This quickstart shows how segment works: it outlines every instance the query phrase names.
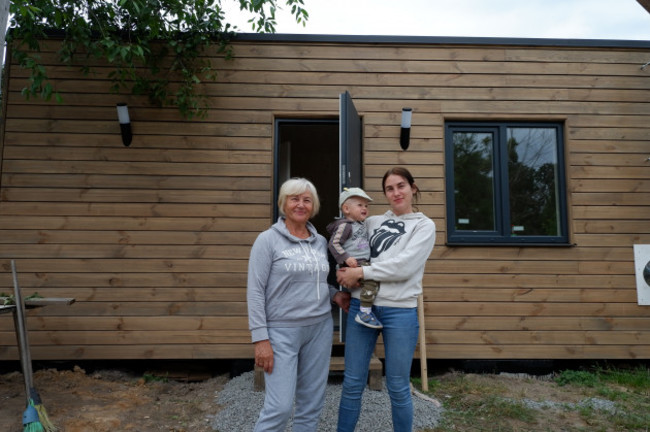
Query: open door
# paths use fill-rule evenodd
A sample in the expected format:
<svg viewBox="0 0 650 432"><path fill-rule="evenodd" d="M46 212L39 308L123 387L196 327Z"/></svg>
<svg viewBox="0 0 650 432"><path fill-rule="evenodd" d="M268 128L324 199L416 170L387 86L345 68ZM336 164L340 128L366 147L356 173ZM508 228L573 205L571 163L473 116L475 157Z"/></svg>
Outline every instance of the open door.
<svg viewBox="0 0 650 432"><path fill-rule="evenodd" d="M355 107L349 92L340 94L340 120L339 124L340 186L339 191L346 187L363 187L362 182L362 144L361 119ZM343 310L339 310L339 316L340 342L345 342L347 315Z"/></svg>
<svg viewBox="0 0 650 432"><path fill-rule="evenodd" d="M275 123L275 140L274 203L276 202L280 185L290 177L306 177L316 186L321 202L321 209L319 214L311 220L318 232L327 238L325 226L341 213L337 203L339 195L343 187L362 187L361 120L353 103L349 92L340 94L340 110L338 119L333 116L326 118L276 118ZM342 312L336 306L333 312L336 328L339 332L341 341L344 341L344 319ZM273 221L277 220L278 210L274 204ZM330 283L337 284L333 272L329 279Z"/></svg>
<svg viewBox="0 0 650 432"><path fill-rule="evenodd" d="M339 167L341 176L339 191L346 187L362 187L362 168L361 157L362 153L361 130L361 120L351 98L350 94L346 91L340 95L339 149L340 159Z"/></svg>

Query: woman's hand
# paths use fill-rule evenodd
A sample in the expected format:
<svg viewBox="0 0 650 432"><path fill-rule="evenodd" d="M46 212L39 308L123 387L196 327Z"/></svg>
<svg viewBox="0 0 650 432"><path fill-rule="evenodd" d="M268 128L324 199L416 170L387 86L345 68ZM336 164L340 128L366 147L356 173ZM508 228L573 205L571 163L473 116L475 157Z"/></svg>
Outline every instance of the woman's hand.
<svg viewBox="0 0 650 432"><path fill-rule="evenodd" d="M255 342L255 362L256 366L262 367L264 371L270 374L272 372L274 364L273 351L269 340L263 340L261 341Z"/></svg>
<svg viewBox="0 0 650 432"><path fill-rule="evenodd" d="M335 294L333 298L333 302L336 304L347 313L349 311L350 301L351 296L349 292L346 292L340 291Z"/></svg>
<svg viewBox="0 0 650 432"><path fill-rule="evenodd" d="M364 277L363 271L363 267L352 268L348 268L344 267L337 271L337 280L338 284L345 288L351 289L356 288L360 286L359 281Z"/></svg>

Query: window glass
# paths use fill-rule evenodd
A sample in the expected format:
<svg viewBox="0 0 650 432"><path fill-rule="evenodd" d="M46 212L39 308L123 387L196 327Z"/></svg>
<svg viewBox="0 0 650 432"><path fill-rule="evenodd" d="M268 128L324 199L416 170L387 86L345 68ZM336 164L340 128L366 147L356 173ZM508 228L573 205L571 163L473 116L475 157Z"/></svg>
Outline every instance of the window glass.
<svg viewBox="0 0 650 432"><path fill-rule="evenodd" d="M495 230L494 188L493 143L493 133L454 132L453 137L454 165L454 188L455 216L454 221L456 230Z"/></svg>
<svg viewBox="0 0 650 432"><path fill-rule="evenodd" d="M528 235L555 236L559 235L559 208L557 200L557 146L555 130L547 128L507 128L509 193L511 229L511 236Z"/></svg>
<svg viewBox="0 0 650 432"><path fill-rule="evenodd" d="M556 123L483 122L448 122L445 127L447 210L447 243L495 244L502 243L551 243L568 244L563 151L562 125Z"/></svg>

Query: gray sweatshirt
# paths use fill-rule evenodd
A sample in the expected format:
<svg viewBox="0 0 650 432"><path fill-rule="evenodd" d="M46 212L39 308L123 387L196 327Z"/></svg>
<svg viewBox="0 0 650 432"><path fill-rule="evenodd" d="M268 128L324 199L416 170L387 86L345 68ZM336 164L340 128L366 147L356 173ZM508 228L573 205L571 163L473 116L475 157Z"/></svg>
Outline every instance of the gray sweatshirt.
<svg viewBox="0 0 650 432"><path fill-rule="evenodd" d="M376 306L403 307L417 307L417 296L422 292L422 280L426 262L433 249L435 241L435 224L431 219L419 212L398 216L388 211L384 214L367 218L366 223L370 237L371 259L371 265L363 268L364 278L380 282L381 287L374 302ZM352 290L352 296L358 298L361 290Z"/></svg>
<svg viewBox="0 0 650 432"><path fill-rule="evenodd" d="M328 243L328 248L334 259L339 265L343 265L348 258L352 257L358 260L369 261L370 255L370 250L368 242L368 232L365 223L360 221L355 221L342 217L336 219L327 225L326 229L330 235L330 239Z"/></svg>
<svg viewBox="0 0 650 432"><path fill-rule="evenodd" d="M327 243L324 237L318 234L311 223L306 224L312 236L306 239L301 239L290 234L285 224L284 217L280 217L276 223L258 236L251 250L248 269L247 297L249 324L253 342L268 339L268 327L296 327L310 325L323 321L331 314L331 299L337 291L334 287L328 286L327 279L329 264L327 256Z"/></svg>

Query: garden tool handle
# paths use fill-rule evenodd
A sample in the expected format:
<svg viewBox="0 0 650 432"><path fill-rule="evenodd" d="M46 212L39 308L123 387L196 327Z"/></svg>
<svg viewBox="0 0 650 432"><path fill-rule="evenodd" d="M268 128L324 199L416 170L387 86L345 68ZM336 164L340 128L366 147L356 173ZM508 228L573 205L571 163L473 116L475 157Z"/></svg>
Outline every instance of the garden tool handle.
<svg viewBox="0 0 650 432"><path fill-rule="evenodd" d="M16 305L14 312L14 320L16 329L19 352L20 360L25 382L26 392L26 397L29 401L30 395L30 390L33 386L33 374L29 344L25 318L25 307L20 288L18 284L15 262L11 259L11 265L14 289L14 294Z"/></svg>

